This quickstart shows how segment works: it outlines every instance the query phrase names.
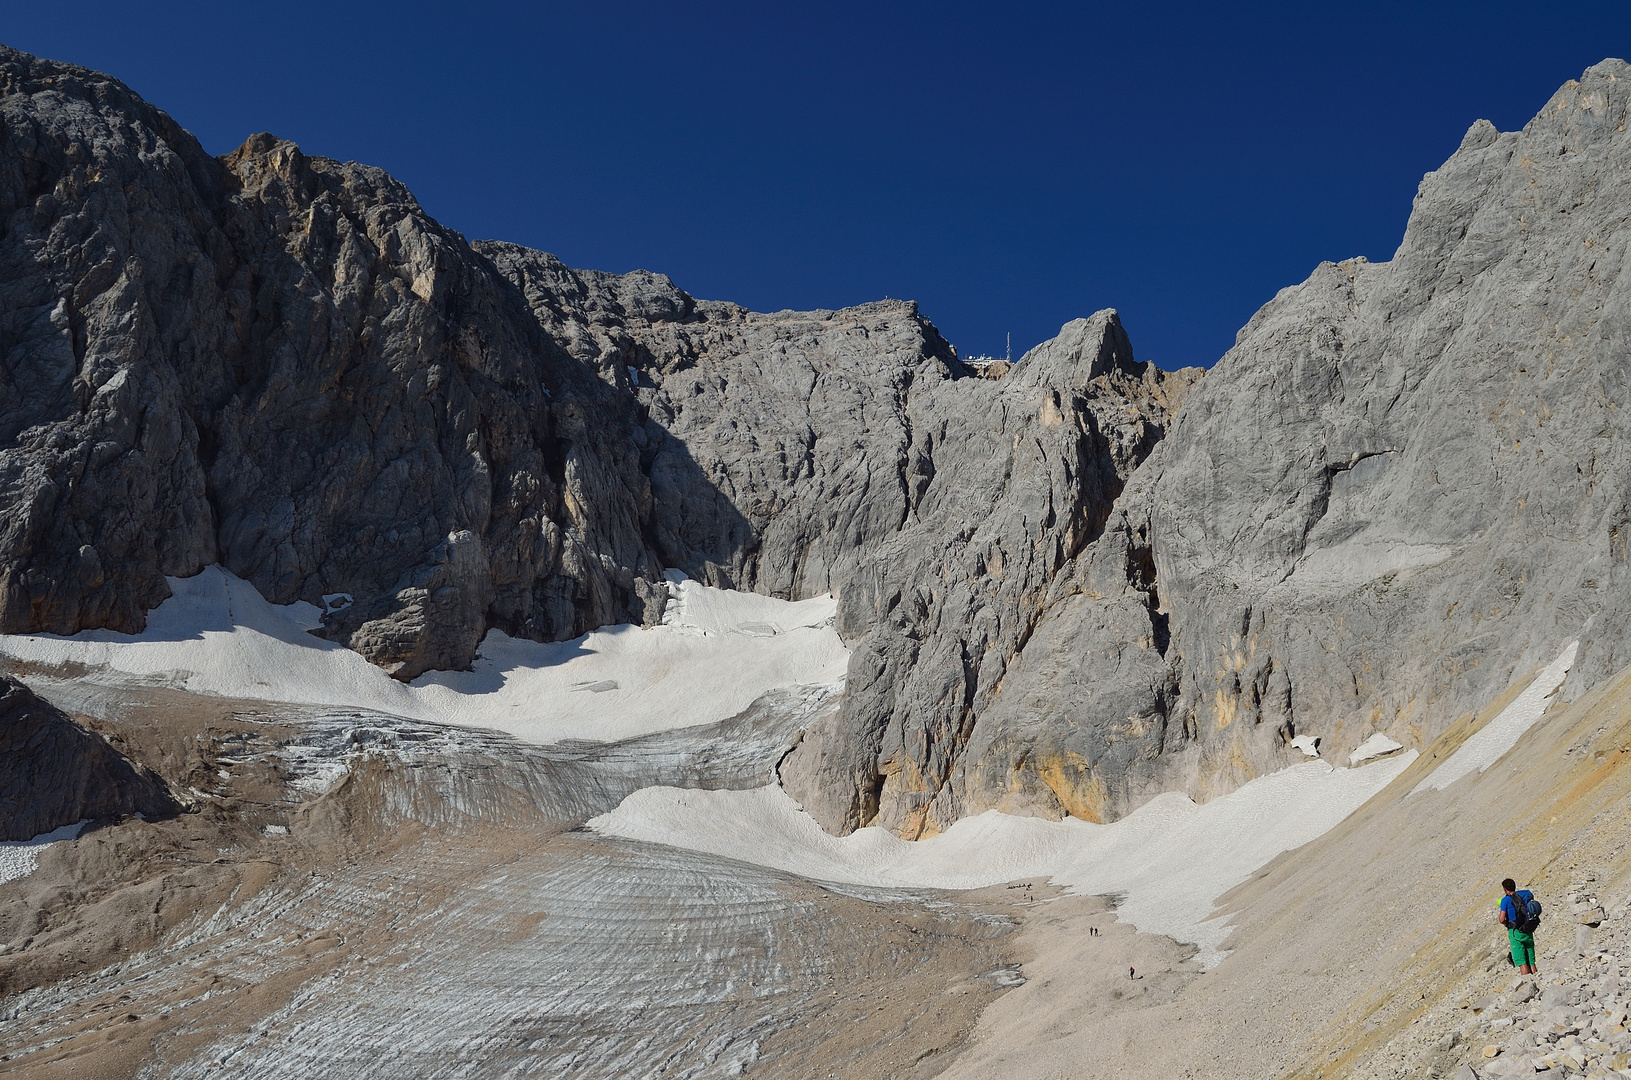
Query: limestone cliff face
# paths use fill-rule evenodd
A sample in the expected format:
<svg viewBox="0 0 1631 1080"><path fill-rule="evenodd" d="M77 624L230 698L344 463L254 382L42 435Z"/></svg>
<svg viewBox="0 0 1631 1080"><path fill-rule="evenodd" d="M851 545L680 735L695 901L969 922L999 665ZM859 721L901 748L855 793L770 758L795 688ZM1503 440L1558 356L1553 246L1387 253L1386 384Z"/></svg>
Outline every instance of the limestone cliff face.
<svg viewBox="0 0 1631 1080"><path fill-rule="evenodd" d="M1625 664L1631 486L1626 459L1628 315L1620 272L1631 200L1631 67L1610 60L1568 85L1522 133L1475 124L1451 161L1424 181L1402 245L1391 262L1327 264L1262 308L1207 379L1138 364L1114 311L1073 322L998 379L975 378L914 304L888 301L838 311L762 314L689 296L661 274L576 271L540 251L464 238L427 217L402 186L375 168L311 157L267 135L220 159L111 77L0 50L0 632L137 629L175 577L218 561L279 603L345 594L324 629L399 677L468 664L487 629L548 640L661 614L661 570L794 599L833 590L853 659L841 709L809 730L780 767L781 779L830 830L876 823L919 837L984 808L1106 820L1173 786L1203 797L1294 760L1293 733L1317 733L1337 755L1377 728L1414 743L1581 637L1572 693Z"/></svg>
<svg viewBox="0 0 1631 1080"><path fill-rule="evenodd" d="M377 169L307 157L291 144L260 135L218 162L169 119L109 77L7 51L0 53L0 567L0 631L136 630L168 591L164 581L219 561L277 603L349 593L357 602L332 616L326 630L401 677L468 664L489 625L548 640L655 613L660 563L643 540L651 493L640 467L636 406L542 334L515 289L460 237L429 220L402 186Z"/></svg>
<svg viewBox="0 0 1631 1080"><path fill-rule="evenodd" d="M1422 182L1402 244L1390 262L1326 264L1263 307L1188 400L1167 437L1130 481L1107 528L1066 573L997 702L983 713L955 776L970 810L994 806L1038 812L1123 812L1157 790L1181 787L1203 797L1297 758L1284 744L1294 732L1317 734L1336 758L1376 729L1418 744L1577 637L1582 645L1568 690L1573 695L1626 664L1631 595L1626 543L1631 524L1631 309L1624 266L1631 197L1631 66L1608 60L1565 86L1521 132L1501 133L1480 120L1452 158Z"/></svg>

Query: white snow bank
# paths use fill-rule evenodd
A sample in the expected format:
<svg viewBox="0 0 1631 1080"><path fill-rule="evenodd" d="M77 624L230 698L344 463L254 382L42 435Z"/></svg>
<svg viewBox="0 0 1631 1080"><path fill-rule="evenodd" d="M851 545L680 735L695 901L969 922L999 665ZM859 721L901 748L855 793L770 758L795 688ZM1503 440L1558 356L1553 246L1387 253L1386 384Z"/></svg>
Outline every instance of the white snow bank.
<svg viewBox="0 0 1631 1080"><path fill-rule="evenodd" d="M30 875L36 870L39 853L50 844L76 838L90 819L86 819L74 824L67 825L24 841L0 841L0 884Z"/></svg>
<svg viewBox="0 0 1631 1080"><path fill-rule="evenodd" d="M1292 738L1289 745L1310 757L1319 757L1319 736L1303 735Z"/></svg>
<svg viewBox="0 0 1631 1080"><path fill-rule="evenodd" d="M837 601L829 595L798 602L790 602L760 594L711 588L690 580L678 571L670 570L665 575L670 587L670 596L662 621L662 626L709 635L732 634L767 637L802 628L830 628L836 615Z"/></svg>
<svg viewBox="0 0 1631 1080"><path fill-rule="evenodd" d="M1358 746L1349 756L1350 765L1358 765L1366 761L1386 756L1400 749L1402 744L1377 731Z"/></svg>
<svg viewBox="0 0 1631 1080"><path fill-rule="evenodd" d="M633 793L615 810L587 823L594 832L704 851L823 880L884 887L969 889L1042 874L1076 894L1124 893L1117 915L1141 929L1200 944L1203 967L1216 964L1229 927L1209 920L1216 899L1281 852L1302 845L1327 831L1397 776L1418 755L1414 752L1361 769L1334 769L1323 761L1306 762L1253 781L1234 792L1200 806L1177 792L1160 795L1124 819L1105 826L1068 818L1059 822L989 812L959 821L939 837L910 843L874 826L840 839L827 834L778 786L742 791L710 791L657 787Z"/></svg>
<svg viewBox="0 0 1631 1080"><path fill-rule="evenodd" d="M0 635L0 653L24 662L86 664L99 680L169 684L198 693L303 704L363 708L431 722L498 728L539 744L573 737L608 741L717 721L736 714L769 689L788 686L841 682L849 656L831 625L837 603L829 596L791 603L753 594L716 590L688 580L670 581L673 609L663 626L611 626L567 642L540 644L489 631L471 672L431 672L408 684L397 682L350 650L306 632L319 624L319 610L311 604L271 605L248 583L213 565L191 579L169 579L174 595L149 613L147 630L137 636L93 630L72 636Z"/></svg>
<svg viewBox="0 0 1631 1080"><path fill-rule="evenodd" d="M1576 656L1578 642L1571 642L1554 661L1539 673L1527 688L1494 718L1467 740L1413 790L1412 795L1427 789L1441 790L1472 772L1486 770L1508 752L1526 731L1542 718L1550 698L1562 684Z"/></svg>

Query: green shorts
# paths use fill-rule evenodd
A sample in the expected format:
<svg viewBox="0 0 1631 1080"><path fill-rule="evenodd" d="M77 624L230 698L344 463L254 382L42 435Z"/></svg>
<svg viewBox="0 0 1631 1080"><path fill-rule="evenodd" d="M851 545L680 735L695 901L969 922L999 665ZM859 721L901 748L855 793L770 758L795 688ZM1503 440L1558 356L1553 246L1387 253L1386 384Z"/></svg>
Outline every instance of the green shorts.
<svg viewBox="0 0 1631 1080"><path fill-rule="evenodd" d="M1528 965L1532 967L1536 966L1536 956L1533 936L1531 933L1515 929L1509 929L1509 940L1512 959L1514 964L1518 966Z"/></svg>

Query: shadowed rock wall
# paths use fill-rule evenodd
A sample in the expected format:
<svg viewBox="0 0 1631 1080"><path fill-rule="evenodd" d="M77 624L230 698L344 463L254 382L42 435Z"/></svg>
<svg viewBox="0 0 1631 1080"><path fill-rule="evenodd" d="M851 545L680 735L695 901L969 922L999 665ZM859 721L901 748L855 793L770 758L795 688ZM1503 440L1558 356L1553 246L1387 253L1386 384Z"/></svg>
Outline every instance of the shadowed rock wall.
<svg viewBox="0 0 1631 1080"><path fill-rule="evenodd" d="M98 735L87 730L13 678L0 675L0 841L25 840L86 819L111 818L140 812L151 817L175 813L179 807L161 781L123 756Z"/></svg>
<svg viewBox="0 0 1631 1080"><path fill-rule="evenodd" d="M404 679L430 668L467 666L488 626L543 639L570 637L611 621L649 621L661 608L660 563L643 540L652 495L641 469L637 406L542 335L517 292L457 235L429 220L402 186L377 169L313 158L264 134L217 162L169 119L106 76L8 51L0 53L0 601L0 630L70 632L94 625L133 632L168 591L164 576L186 576L217 560L280 604L348 592L357 602L329 619L327 632Z"/></svg>

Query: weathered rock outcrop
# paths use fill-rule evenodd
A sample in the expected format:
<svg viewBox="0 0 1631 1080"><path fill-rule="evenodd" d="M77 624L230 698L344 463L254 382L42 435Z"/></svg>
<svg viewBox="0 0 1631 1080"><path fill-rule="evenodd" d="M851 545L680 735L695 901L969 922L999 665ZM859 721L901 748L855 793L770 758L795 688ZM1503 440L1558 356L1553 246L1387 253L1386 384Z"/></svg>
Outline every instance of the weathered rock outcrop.
<svg viewBox="0 0 1631 1080"><path fill-rule="evenodd" d="M0 569L0 631L136 630L167 591L165 575L186 576L217 559L278 603L347 592L358 602L332 618L327 631L402 677L467 664L488 625L548 640L661 611L660 565L643 540L651 494L639 466L637 406L543 336L516 291L458 236L429 220L402 186L377 169L307 157L291 144L260 135L218 162L169 119L106 76L8 51L0 54Z"/></svg>
<svg viewBox="0 0 1631 1080"><path fill-rule="evenodd" d="M140 812L151 817L175 813L179 808L161 781L120 754L98 735L86 729L13 678L0 675L0 840L25 840L86 819L111 818Z"/></svg>
<svg viewBox="0 0 1631 1080"><path fill-rule="evenodd" d="M1424 181L1402 245L1391 262L1327 264L1261 309L1206 381L1137 364L1113 311L1072 323L998 378L975 378L912 303L887 301L834 312L759 314L691 297L660 274L575 271L540 251L463 238L428 218L402 186L377 169L319 159L265 135L220 160L111 77L0 51L0 632L138 629L173 577L218 561L279 603L350 593L324 629L400 677L468 664L488 628L545 640L660 615L666 566L721 586L799 597L837 591L842 632L855 648L843 709L808 732L780 768L783 781L829 829L875 822L918 837L982 808L1106 820L1171 786L1203 797L1293 760L1292 734L1317 733L1338 754L1377 729L1414 744L1580 636L1572 694L1626 663L1631 515L1627 286L1623 285L1631 67L1609 60L1567 86L1522 133L1475 124L1454 158Z"/></svg>
<svg viewBox="0 0 1631 1080"><path fill-rule="evenodd" d="M1623 269L1631 207L1631 66L1609 60L1564 87L1523 131L1502 134L1480 120L1448 163L1423 181L1401 246L1390 262L1326 264L1263 307L1188 401L1167 438L1130 481L1103 536L1074 562L993 707L983 713L955 778L970 810L994 806L1038 812L1123 812L1157 790L1183 786L1202 797L1299 758L1283 745L1294 732L1318 733L1333 758L1378 729L1417 745L1576 638L1581 650L1567 690L1574 695L1627 662L1631 590L1626 541L1631 525L1631 304Z"/></svg>
<svg viewBox="0 0 1631 1080"><path fill-rule="evenodd" d="M1137 361L1114 311L1074 321L998 381L975 378L910 303L885 302L834 312L756 314L728 304L694 300L657 275L615 276L570 270L548 255L507 245L480 244L528 299L542 326L613 383L628 381L647 410L656 548L665 562L713 584L797 598L833 590L841 596L840 631L855 648L841 715L809 732L781 769L783 783L826 828L841 832L875 821L910 837L938 831L961 814L960 793L948 782L979 713L990 704L1010 662L1030 634L1056 576L1100 530L1125 479L1158 443L1172 412L1199 372L1170 375Z"/></svg>

